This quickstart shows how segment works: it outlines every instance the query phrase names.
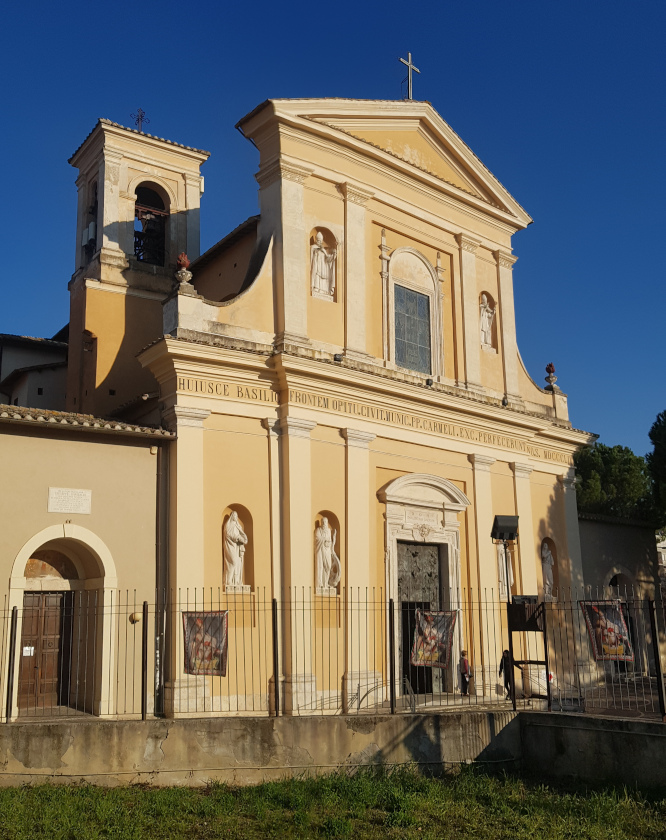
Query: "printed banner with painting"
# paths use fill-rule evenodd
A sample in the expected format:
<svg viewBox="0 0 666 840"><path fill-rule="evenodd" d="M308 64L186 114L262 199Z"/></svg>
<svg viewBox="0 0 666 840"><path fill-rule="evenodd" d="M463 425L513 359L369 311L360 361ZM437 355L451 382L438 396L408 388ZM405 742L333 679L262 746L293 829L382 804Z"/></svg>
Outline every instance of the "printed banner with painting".
<svg viewBox="0 0 666 840"><path fill-rule="evenodd" d="M227 660L227 611L207 611L203 612L183 612L185 673L193 675L218 676L226 676Z"/></svg>
<svg viewBox="0 0 666 840"><path fill-rule="evenodd" d="M434 611L415 609L416 623L410 660L412 665L444 669L449 668L456 616L456 611Z"/></svg>
<svg viewBox="0 0 666 840"><path fill-rule="evenodd" d="M585 618L593 654L596 661L622 661L629 662L633 661L634 656L624 611L626 607L618 600L611 601L579 601L580 606Z"/></svg>

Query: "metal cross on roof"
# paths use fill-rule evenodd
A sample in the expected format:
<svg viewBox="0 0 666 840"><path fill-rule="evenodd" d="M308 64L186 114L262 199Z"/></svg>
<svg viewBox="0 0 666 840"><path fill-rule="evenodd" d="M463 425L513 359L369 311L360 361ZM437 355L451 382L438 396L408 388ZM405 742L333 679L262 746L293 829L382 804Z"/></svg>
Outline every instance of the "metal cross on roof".
<svg viewBox="0 0 666 840"><path fill-rule="evenodd" d="M408 70L408 74L406 78L408 85L408 89L407 100L413 100L412 91L412 70L420 74L420 70L413 65L412 60L411 52L408 52L408 60L404 60L403 58L399 58L400 62L407 66ZM405 79L403 79L404 84Z"/></svg>
<svg viewBox="0 0 666 840"><path fill-rule="evenodd" d="M142 108L138 108L136 114L130 114L131 118L134 119L139 132L142 132L143 123L149 124L150 120L146 116Z"/></svg>

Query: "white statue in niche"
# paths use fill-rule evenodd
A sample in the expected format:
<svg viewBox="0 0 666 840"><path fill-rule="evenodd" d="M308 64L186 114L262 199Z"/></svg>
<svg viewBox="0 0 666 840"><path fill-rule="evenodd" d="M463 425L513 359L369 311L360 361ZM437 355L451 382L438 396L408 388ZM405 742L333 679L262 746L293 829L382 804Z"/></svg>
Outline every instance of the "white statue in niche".
<svg viewBox="0 0 666 840"><path fill-rule="evenodd" d="M225 589L232 591L242 591L249 590L249 586L243 586L243 568L244 556L248 539L241 524L236 511L232 511L225 525L223 538L225 567Z"/></svg>
<svg viewBox="0 0 666 840"><path fill-rule="evenodd" d="M545 602L552 602L554 599L553 593L554 585L553 571L554 563L554 559L548 543L544 540L541 547L542 578L543 580L543 598Z"/></svg>
<svg viewBox="0 0 666 840"><path fill-rule="evenodd" d="M311 247L311 287L313 295L332 298L335 290L335 274L336 250L327 251L323 244L323 234L318 230L315 239L315 243Z"/></svg>
<svg viewBox="0 0 666 840"><path fill-rule="evenodd" d="M499 543L497 546L499 592L500 598L507 599L514 582L514 578L512 565L511 552L507 549L508 558L505 555L504 543ZM507 571L508 573L508 588L507 585Z"/></svg>
<svg viewBox="0 0 666 840"><path fill-rule="evenodd" d="M495 315L496 308L490 306L486 293L481 295L480 312L480 322L481 342L482 346L493 348L492 335L492 327Z"/></svg>
<svg viewBox="0 0 666 840"><path fill-rule="evenodd" d="M321 525L316 528L315 535L316 588L317 594L329 594L334 591L340 579L341 573L340 561L335 551L335 544L337 536L337 530L331 531L327 517L322 517Z"/></svg>

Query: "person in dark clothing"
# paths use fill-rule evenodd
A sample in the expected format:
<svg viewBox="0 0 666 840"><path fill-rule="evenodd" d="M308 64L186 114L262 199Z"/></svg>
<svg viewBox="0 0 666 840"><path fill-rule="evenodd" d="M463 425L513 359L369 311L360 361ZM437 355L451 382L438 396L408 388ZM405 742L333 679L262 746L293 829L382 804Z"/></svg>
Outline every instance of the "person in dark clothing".
<svg viewBox="0 0 666 840"><path fill-rule="evenodd" d="M502 656L499 668L499 676L504 676L504 688L507 694L506 699L511 699L512 691L512 687L514 676L514 669L518 667L510 654L508 650L504 650Z"/></svg>
<svg viewBox="0 0 666 840"><path fill-rule="evenodd" d="M469 684L471 675L469 663L466 650L462 650L459 665L460 685L462 696L468 696Z"/></svg>

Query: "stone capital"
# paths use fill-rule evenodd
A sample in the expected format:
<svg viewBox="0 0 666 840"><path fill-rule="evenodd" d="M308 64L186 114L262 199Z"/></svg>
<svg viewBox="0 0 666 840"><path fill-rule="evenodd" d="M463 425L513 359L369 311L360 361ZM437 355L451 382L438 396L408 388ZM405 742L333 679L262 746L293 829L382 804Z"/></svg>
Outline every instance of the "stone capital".
<svg viewBox="0 0 666 840"><path fill-rule="evenodd" d="M164 416L164 420L170 429L176 431L180 428L185 427L191 427L203 429L203 423L211 413L210 410L187 406L175 405L165 411Z"/></svg>
<svg viewBox="0 0 666 840"><path fill-rule="evenodd" d="M368 200L374 196L374 193L357 185L347 182L345 182L339 185L339 188L347 202L353 203L364 207Z"/></svg>
<svg viewBox="0 0 666 840"><path fill-rule="evenodd" d="M290 180L302 185L308 177L313 174L313 169L283 160L279 159L262 168L256 173L255 177L261 188L266 187L278 180Z"/></svg>
<svg viewBox="0 0 666 840"><path fill-rule="evenodd" d="M352 446L364 449L368 449L369 443L373 441L377 436L373 433L367 432L360 430L349 428L344 428L340 430L340 432L347 442L347 446Z"/></svg>
<svg viewBox="0 0 666 840"><path fill-rule="evenodd" d="M511 269L514 264L517 261L518 257L506 252L499 250L495 250L493 253L498 264L499 268L506 268Z"/></svg>
<svg viewBox="0 0 666 840"><path fill-rule="evenodd" d="M277 437L280 433L279 422L274 418L262 418L261 423L262 427L267 430L270 437Z"/></svg>
<svg viewBox="0 0 666 840"><path fill-rule="evenodd" d="M527 464L516 462L509 464L514 472L516 478L529 478L529 477L533 471L533 467Z"/></svg>
<svg viewBox="0 0 666 840"><path fill-rule="evenodd" d="M463 250L474 254L481 243L480 240L475 239L463 233L455 234L455 238L458 243L459 247Z"/></svg>
<svg viewBox="0 0 666 840"><path fill-rule="evenodd" d="M558 475L558 480L562 485L565 491L565 492L575 490L576 478L575 471L571 469L571 471L563 475Z"/></svg>
<svg viewBox="0 0 666 840"><path fill-rule="evenodd" d="M310 439L310 432L314 429L317 424L316 422L294 417L289 416L281 418L278 422L277 425L281 433L291 437L297 437Z"/></svg>
<svg viewBox="0 0 666 840"><path fill-rule="evenodd" d="M474 453L469 455L468 454L468 459L472 464L475 471L480 471L489 472L491 467L496 461L496 459L479 453Z"/></svg>

